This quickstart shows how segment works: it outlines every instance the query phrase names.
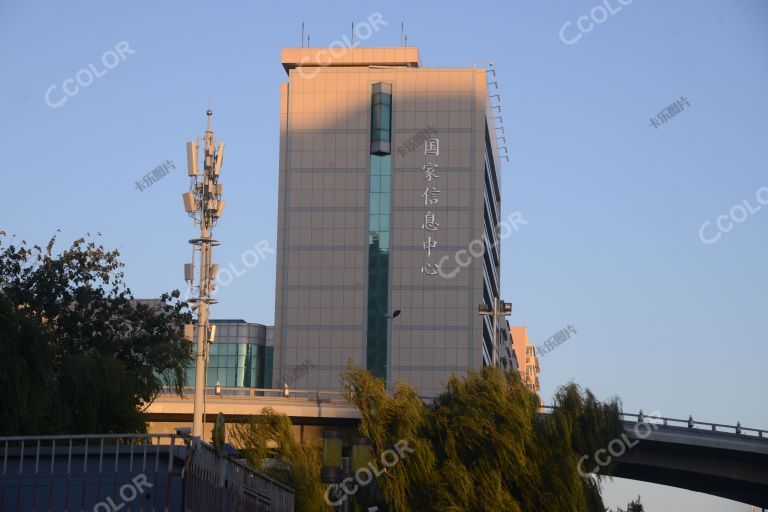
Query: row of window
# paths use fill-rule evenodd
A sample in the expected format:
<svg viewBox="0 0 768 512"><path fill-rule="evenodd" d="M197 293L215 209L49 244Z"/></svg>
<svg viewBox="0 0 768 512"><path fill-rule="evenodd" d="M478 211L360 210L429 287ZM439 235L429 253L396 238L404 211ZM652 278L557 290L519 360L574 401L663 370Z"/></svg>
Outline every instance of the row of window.
<svg viewBox="0 0 768 512"><path fill-rule="evenodd" d="M206 386L212 387L218 384L225 387L271 388L272 380L273 348L253 343L214 343L209 346L209 356L207 364ZM187 386L195 386L195 369L194 362L186 370ZM193 353L196 353L196 343L193 343Z"/></svg>
<svg viewBox="0 0 768 512"><path fill-rule="evenodd" d="M366 366L374 376L386 378L387 346L387 324L389 279L391 161L390 148L391 134L392 84L379 83L373 85L371 109L371 153L370 157L368 279L367 343Z"/></svg>

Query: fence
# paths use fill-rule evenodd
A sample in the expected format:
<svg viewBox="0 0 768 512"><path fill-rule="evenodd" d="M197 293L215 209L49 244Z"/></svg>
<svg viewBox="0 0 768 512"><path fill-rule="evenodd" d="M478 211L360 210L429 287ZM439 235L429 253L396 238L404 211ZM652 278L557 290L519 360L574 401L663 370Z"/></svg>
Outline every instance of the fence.
<svg viewBox="0 0 768 512"><path fill-rule="evenodd" d="M242 463L217 456L210 446L203 444L192 455L187 481L186 502L194 505L194 510L230 512L293 512L294 494L292 489L252 470Z"/></svg>
<svg viewBox="0 0 768 512"><path fill-rule="evenodd" d="M3 464L0 473L0 508L5 511L85 511L102 512L121 511L256 512L293 512L294 495L291 489L249 468L243 463L218 455L206 442L191 450L189 438L170 434L101 435L18 437L0 437Z"/></svg>
<svg viewBox="0 0 768 512"><path fill-rule="evenodd" d="M768 430L754 428L742 427L740 423L733 425L721 424L708 422L696 421L692 418L686 419L672 418L649 415L645 415L641 412L637 414L620 412L620 417L623 421L653 423L665 426L678 427L685 427L699 431L704 430L721 433L731 433L751 437L755 437L768 439ZM552 406L542 406L543 411L550 412L554 409Z"/></svg>

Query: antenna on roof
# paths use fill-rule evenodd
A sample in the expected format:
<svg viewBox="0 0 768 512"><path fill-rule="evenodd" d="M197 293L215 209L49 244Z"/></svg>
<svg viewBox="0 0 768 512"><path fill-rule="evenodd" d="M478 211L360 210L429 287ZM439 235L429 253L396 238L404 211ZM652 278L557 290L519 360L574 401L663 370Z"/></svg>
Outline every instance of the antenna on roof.
<svg viewBox="0 0 768 512"><path fill-rule="evenodd" d="M350 47L354 48L354 22L352 22L351 25L351 38Z"/></svg>
<svg viewBox="0 0 768 512"><path fill-rule="evenodd" d="M311 46L310 43L310 36L311 35L307 34L307 47L309 48Z"/></svg>
<svg viewBox="0 0 768 512"><path fill-rule="evenodd" d="M405 34L404 37L404 46L407 46L407 34Z"/></svg>
<svg viewBox="0 0 768 512"><path fill-rule="evenodd" d="M401 21L401 26L400 41L400 45L403 46L404 46L403 40L404 32L404 22Z"/></svg>
<svg viewBox="0 0 768 512"><path fill-rule="evenodd" d="M302 22L301 25L301 46L303 49L304 45L304 22Z"/></svg>

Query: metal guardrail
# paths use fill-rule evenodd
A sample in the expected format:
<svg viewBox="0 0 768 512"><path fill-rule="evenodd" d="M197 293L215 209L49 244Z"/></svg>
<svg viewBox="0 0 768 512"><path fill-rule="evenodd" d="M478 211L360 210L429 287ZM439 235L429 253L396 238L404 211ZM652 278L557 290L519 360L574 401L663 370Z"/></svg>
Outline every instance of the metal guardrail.
<svg viewBox="0 0 768 512"><path fill-rule="evenodd" d="M643 414L641 410L638 414L620 412L620 417L625 421L652 423L660 424L665 426L686 427L690 429L705 430L713 432L728 433L768 439L768 430L752 428L742 427L739 421L736 425L730 425L715 423L696 421L691 417L687 419L670 418ZM554 406L542 406L542 409L549 411L553 410Z"/></svg>
<svg viewBox="0 0 768 512"><path fill-rule="evenodd" d="M0 509L5 510L110 510L130 504L132 509L151 510L166 510L176 508L180 505L181 482L178 458L185 448L183 438L172 434L115 434L111 435L68 435L0 437L0 448L2 452L2 468L0 472Z"/></svg>
<svg viewBox="0 0 768 512"><path fill-rule="evenodd" d="M293 489L250 468L247 464L217 455L214 448L205 443L200 443L189 462L186 475L185 508L190 511L211 512L294 512L294 493Z"/></svg>
<svg viewBox="0 0 768 512"><path fill-rule="evenodd" d="M74 510L104 512L119 510L212 512L249 511L289 512L294 510L294 490L238 461L217 453L213 447L202 441L196 446L189 436L170 434L113 434L109 435L69 435L0 437L2 465L0 472L0 510L50 511L61 512Z"/></svg>
<svg viewBox="0 0 768 512"><path fill-rule="evenodd" d="M247 388L239 387L219 387L218 392L216 388L212 387L207 387L205 391L205 397L233 399L252 399L259 398L308 400L315 401L330 401L345 402L343 393L339 391L321 390L311 390L289 389L287 392L283 389ZM159 396L177 396L174 388L163 388ZM194 388L190 387L184 387L184 396L194 396Z"/></svg>
<svg viewBox="0 0 768 512"><path fill-rule="evenodd" d="M211 396L230 399L242 399L265 398L346 402L343 393L339 391L321 390L314 390L274 389L231 387L220 387L218 391L213 387L207 387L205 396ZM665 426L682 426L699 430L705 429L714 432L732 433L740 435L746 435L768 439L768 430L744 427L739 422L735 425L730 425L706 422L696 421L691 418L687 419L669 418L643 414L641 410L638 414L620 412L621 418L626 421L659 423ZM160 395L168 396L177 394L172 388L164 388ZM184 389L185 395L194 396L194 388L188 387ZM542 405L541 409L548 411L553 410L553 406ZM420 397L426 402L433 400L433 397Z"/></svg>

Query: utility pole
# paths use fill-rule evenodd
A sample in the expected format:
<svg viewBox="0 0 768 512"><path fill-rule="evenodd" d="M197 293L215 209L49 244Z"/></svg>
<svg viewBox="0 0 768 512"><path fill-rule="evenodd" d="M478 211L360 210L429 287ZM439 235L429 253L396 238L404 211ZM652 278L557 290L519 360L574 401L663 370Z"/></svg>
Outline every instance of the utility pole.
<svg viewBox="0 0 768 512"><path fill-rule="evenodd" d="M216 330L209 325L209 305L218 302L210 296L215 289L214 281L218 272L218 265L212 263L212 247L220 244L211 237L213 228L223 212L222 185L217 182L223 161L224 143L220 144L217 150L215 136L211 128L212 110L207 110L207 127L204 138L203 173L198 172L198 141L187 142L188 173L191 178L190 191L183 194L185 209L200 227L200 237L189 241L193 246L193 263L185 265L185 279L193 284L194 279L194 254L199 251L199 280L197 284L198 296L188 301L194 304L193 309L197 309L197 336L194 402L192 436L197 443L203 437L206 378L206 365L208 357L208 345L213 342Z"/></svg>
<svg viewBox="0 0 768 512"><path fill-rule="evenodd" d="M511 303L504 302L496 297L493 297L491 305L485 304L479 304L479 316L492 316L492 332L493 352L491 355L491 364L498 365L499 361L498 334L498 317L503 317L511 315Z"/></svg>

